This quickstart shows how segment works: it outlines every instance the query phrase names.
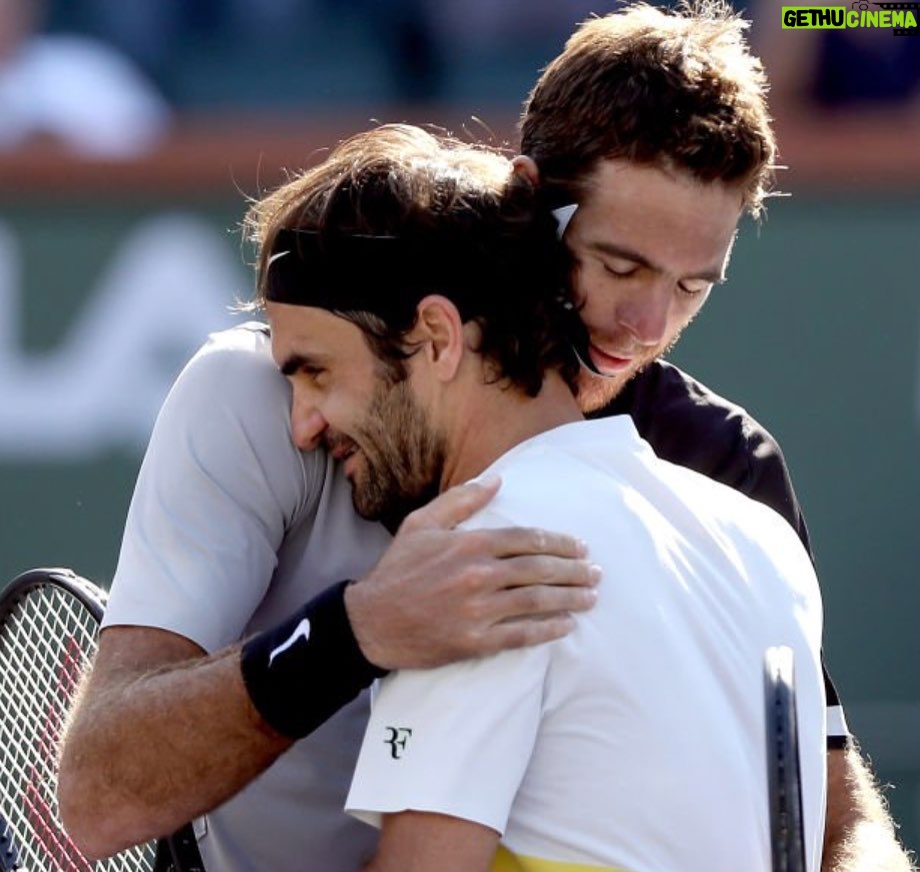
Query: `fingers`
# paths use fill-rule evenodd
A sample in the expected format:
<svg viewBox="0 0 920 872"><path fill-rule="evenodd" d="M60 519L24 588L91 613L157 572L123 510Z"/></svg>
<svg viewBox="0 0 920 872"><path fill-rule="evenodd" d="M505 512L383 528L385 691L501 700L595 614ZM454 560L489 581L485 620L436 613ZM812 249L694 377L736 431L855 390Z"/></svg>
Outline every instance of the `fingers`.
<svg viewBox="0 0 920 872"><path fill-rule="evenodd" d="M552 641L564 637L575 628L575 619L569 614L558 614L537 620L524 620L492 626L477 642L474 649L470 651L469 656L487 656L506 650L530 646Z"/></svg>
<svg viewBox="0 0 920 872"><path fill-rule="evenodd" d="M480 564L480 571L487 575L481 587L509 594L518 590L517 597L522 599L527 596L526 590L531 587L559 588L567 596L566 592L570 587L589 588L596 586L601 577L601 568L587 560L549 555L526 555Z"/></svg>
<svg viewBox="0 0 920 872"><path fill-rule="evenodd" d="M484 656L507 647L518 647L558 638L573 628L572 615L590 609L596 602L600 568L586 560L587 546L574 537L532 528L457 530L451 528L486 504L497 491L501 481L495 479L484 483L464 485L447 492L432 503L409 516L390 547L362 582L348 587L345 594L346 609L358 643L368 660L384 668L422 668L466 657Z"/></svg>
<svg viewBox="0 0 920 872"><path fill-rule="evenodd" d="M410 514L401 525L400 531L408 531L433 528L451 529L471 516L489 502L500 487L501 481L498 476L489 476L478 482L471 482L451 488L440 495L430 503Z"/></svg>
<svg viewBox="0 0 920 872"><path fill-rule="evenodd" d="M580 612L590 610L597 602L596 576L591 576L584 586L554 586L544 585L513 588L499 592L492 599L490 604L492 612L489 616L493 624L532 618L543 618L568 612Z"/></svg>
<svg viewBox="0 0 920 872"><path fill-rule="evenodd" d="M587 546L584 541L572 536L536 528L511 527L507 528L471 531L467 535L481 537L482 542L480 546L483 551L500 558L513 558L529 555L549 555L561 558L584 558L587 554Z"/></svg>

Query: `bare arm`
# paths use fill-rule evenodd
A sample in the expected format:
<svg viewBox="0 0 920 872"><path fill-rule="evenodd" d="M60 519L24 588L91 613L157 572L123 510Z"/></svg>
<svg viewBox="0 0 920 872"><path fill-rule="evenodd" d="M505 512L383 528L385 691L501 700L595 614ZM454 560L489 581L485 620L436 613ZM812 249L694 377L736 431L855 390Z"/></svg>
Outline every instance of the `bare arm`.
<svg viewBox="0 0 920 872"><path fill-rule="evenodd" d="M62 751L59 792L63 821L76 844L91 858L106 856L127 846L168 833L230 797L273 762L293 741L273 729L255 709L241 677L239 645L209 657L190 640L161 630L135 627L110 627L103 632L95 665L70 721ZM385 668L420 667L555 638L569 631L573 619L566 613L593 605L596 574L583 559L571 559L583 550L575 540L536 531L517 530L460 532L452 529L490 499L496 488L469 484L447 493L411 517L368 578L346 588L346 605L354 637L346 642L361 649L369 661ZM544 619L507 623L515 617ZM310 675L297 676L309 688Z"/></svg>
<svg viewBox="0 0 920 872"><path fill-rule="evenodd" d="M828 797L822 872L907 872L916 869L907 853L899 843L883 797L873 776L857 747L828 750Z"/></svg>
<svg viewBox="0 0 920 872"><path fill-rule="evenodd" d="M375 856L363 872L485 872L489 869L499 842L499 834L490 828L462 819L434 813L409 811L384 816L380 842Z"/></svg>
<svg viewBox="0 0 920 872"><path fill-rule="evenodd" d="M233 795L277 758L293 742L265 726L250 702L240 674L238 646L207 658L198 646L184 638L162 630L136 627L112 627L103 631L93 669L80 694L69 723L61 757L58 791L63 824L80 849L91 859L107 856L130 845L169 833Z"/></svg>

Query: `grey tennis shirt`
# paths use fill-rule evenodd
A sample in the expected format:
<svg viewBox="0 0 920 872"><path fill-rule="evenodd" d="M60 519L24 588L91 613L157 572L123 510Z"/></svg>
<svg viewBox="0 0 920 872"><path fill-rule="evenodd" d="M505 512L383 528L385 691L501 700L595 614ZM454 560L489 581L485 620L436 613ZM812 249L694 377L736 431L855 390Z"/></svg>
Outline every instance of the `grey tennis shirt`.
<svg viewBox="0 0 920 872"><path fill-rule="evenodd" d="M289 418L290 389L271 358L266 327L252 323L213 335L183 370L158 416L131 503L104 625L137 625L167 629L190 639L210 653L279 622L331 583L365 574L391 539L381 526L363 521L352 510L350 484L323 451L299 452L292 443ZM248 788L196 824L203 861L208 869L245 872L354 872L371 856L377 833L344 813L343 806L367 716L366 692L306 739L299 741Z"/></svg>

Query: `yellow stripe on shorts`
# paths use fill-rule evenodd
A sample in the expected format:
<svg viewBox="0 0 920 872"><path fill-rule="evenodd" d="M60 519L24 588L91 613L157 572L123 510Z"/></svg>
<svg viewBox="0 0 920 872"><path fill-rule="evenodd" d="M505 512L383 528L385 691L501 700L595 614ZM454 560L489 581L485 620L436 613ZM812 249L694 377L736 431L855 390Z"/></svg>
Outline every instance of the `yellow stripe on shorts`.
<svg viewBox="0 0 920 872"><path fill-rule="evenodd" d="M550 860L513 854L504 847L500 845L491 866L491 872L627 872L619 868L562 861Z"/></svg>

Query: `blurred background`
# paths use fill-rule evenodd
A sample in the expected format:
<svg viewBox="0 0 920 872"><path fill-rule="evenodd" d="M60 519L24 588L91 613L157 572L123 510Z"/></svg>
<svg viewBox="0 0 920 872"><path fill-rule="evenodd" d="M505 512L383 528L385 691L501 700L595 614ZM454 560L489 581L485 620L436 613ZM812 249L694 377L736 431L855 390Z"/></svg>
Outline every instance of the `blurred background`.
<svg viewBox="0 0 920 872"><path fill-rule="evenodd" d="M0 0L0 583L33 565L65 565L106 584L114 569L123 517L155 412L184 361L209 332L232 324L229 305L250 294L251 278L237 229L248 199L318 158L323 148L378 121L422 121L514 149L519 106L539 71L559 50L577 21L614 4L581 0L50 0ZM774 82L773 106L785 170L764 222L743 226L729 277L673 355L675 362L749 409L783 444L810 525L826 604L826 654L854 729L884 782L907 845L920 849L920 660L916 629L920 616L920 340L920 38L883 31L782 31L778 4L738 4L753 21L752 38Z"/></svg>

